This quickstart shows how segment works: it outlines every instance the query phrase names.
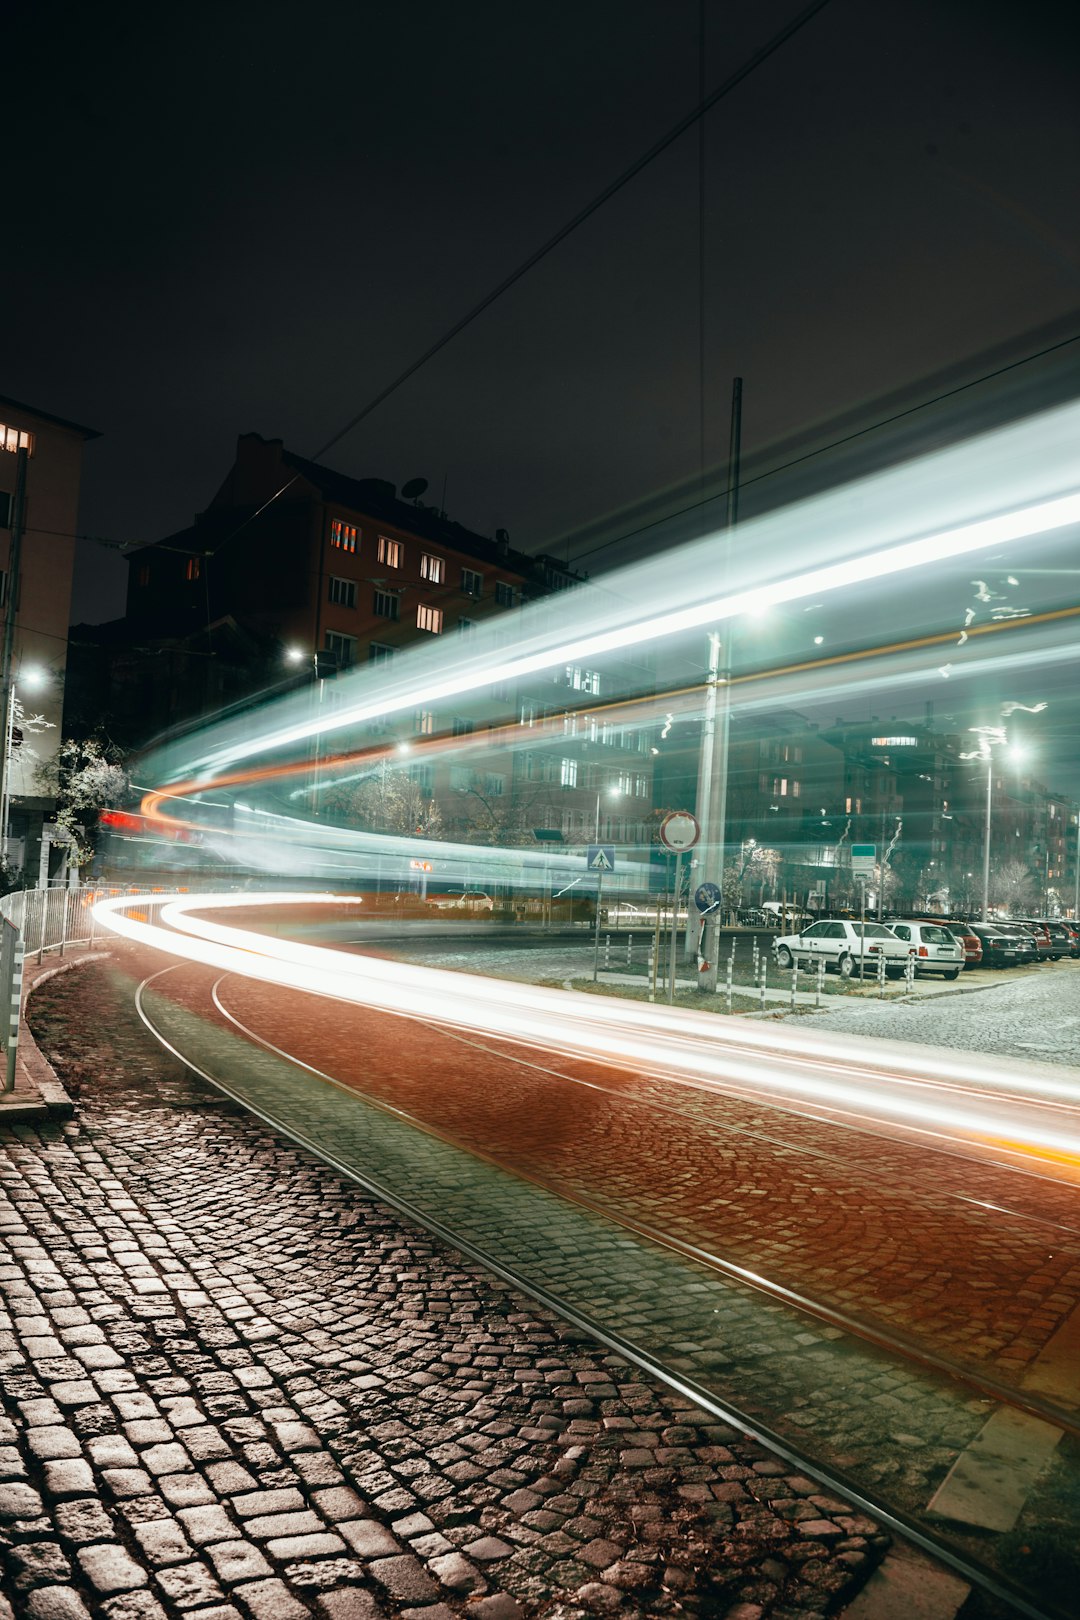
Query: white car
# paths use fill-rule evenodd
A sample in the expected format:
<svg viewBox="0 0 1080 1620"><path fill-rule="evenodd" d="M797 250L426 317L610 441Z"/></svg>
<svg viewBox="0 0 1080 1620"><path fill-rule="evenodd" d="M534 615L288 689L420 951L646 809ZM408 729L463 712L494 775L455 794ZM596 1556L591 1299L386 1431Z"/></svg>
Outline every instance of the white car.
<svg viewBox="0 0 1080 1620"><path fill-rule="evenodd" d="M457 894L440 895L433 898L431 904L439 910L462 910L474 913L492 912L494 908L493 898L484 891L465 891Z"/></svg>
<svg viewBox="0 0 1080 1620"><path fill-rule="evenodd" d="M915 920L897 920L889 919L888 928L908 945L917 975L940 973L947 979L956 979L964 965L965 955L964 946L948 928L941 925Z"/></svg>
<svg viewBox="0 0 1080 1620"><path fill-rule="evenodd" d="M859 975L861 960L865 960L867 970L876 973L882 955L886 960L886 972L902 973L910 951L909 944L899 939L888 927L872 922L861 923L838 919L817 921L798 934L783 936L773 942L774 957L779 967L788 969L797 961L800 967L815 966L823 960L827 969L834 966L843 978Z"/></svg>

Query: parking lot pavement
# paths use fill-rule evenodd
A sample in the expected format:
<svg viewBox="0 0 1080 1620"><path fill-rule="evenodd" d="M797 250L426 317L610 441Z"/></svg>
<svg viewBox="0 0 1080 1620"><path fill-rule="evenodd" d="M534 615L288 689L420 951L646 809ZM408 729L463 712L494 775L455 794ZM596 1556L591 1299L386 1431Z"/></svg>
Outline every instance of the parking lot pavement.
<svg viewBox="0 0 1080 1620"><path fill-rule="evenodd" d="M992 993L929 996L919 999L917 985L915 999L892 1003L860 998L830 1002L827 1009L814 1014L813 1027L1027 1058L1060 1065L1080 1066L1080 964L1071 960L978 975ZM960 989L964 977L947 989Z"/></svg>
<svg viewBox="0 0 1080 1620"><path fill-rule="evenodd" d="M82 964L39 989L30 1019L79 1104L75 1119L13 1126L0 1135L0 1380L0 1549L6 1566L0 1620L304 1620L477 1617L700 1614L814 1620L862 1582L885 1546L875 1528L765 1451L588 1342L188 1076L141 1029L130 1003L138 968L122 946L112 963Z"/></svg>

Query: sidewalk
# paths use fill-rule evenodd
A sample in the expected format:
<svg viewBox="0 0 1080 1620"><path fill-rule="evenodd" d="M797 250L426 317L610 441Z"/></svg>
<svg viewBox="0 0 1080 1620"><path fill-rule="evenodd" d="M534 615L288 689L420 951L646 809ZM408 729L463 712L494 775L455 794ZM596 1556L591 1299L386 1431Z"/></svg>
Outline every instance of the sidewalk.
<svg viewBox="0 0 1080 1620"><path fill-rule="evenodd" d="M757 1445L700 1413L399 1217L191 1077L146 1035L130 1004L143 965L123 945L38 987L30 1013L78 1104L74 1119L25 1121L0 1133L0 1374L5 1414L0 1431L0 1549L7 1565L1 1619L56 1620L358 1620L676 1615L813 1620L856 1591L883 1554L884 1536Z"/></svg>
<svg viewBox="0 0 1080 1620"><path fill-rule="evenodd" d="M35 1119L70 1117L75 1106L50 1064L44 1059L27 1027L26 1015L29 996L35 987L73 966L88 953L82 945L69 947L67 955L61 959L52 951L39 962L33 955L25 960L23 974L23 996L20 1018L14 1089L10 1092L0 1091L0 1126ZM107 948L98 947L94 954L108 954Z"/></svg>

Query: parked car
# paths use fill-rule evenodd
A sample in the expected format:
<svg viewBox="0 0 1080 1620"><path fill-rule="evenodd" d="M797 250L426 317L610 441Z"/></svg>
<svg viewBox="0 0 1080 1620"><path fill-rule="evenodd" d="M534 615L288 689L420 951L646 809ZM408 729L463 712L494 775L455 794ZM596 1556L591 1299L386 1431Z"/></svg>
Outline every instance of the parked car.
<svg viewBox="0 0 1080 1620"><path fill-rule="evenodd" d="M785 906L775 901L765 901L759 908L763 915L766 925L770 927L795 929L804 928L814 920L813 914L794 904Z"/></svg>
<svg viewBox="0 0 1080 1620"><path fill-rule="evenodd" d="M1080 959L1080 925L1070 919L1048 919L1046 923L1060 955Z"/></svg>
<svg viewBox="0 0 1080 1620"><path fill-rule="evenodd" d="M1020 919L1024 926L1032 929L1040 943L1040 955L1056 961L1061 957L1071 953L1071 941L1070 932L1067 926L1053 920L1039 919Z"/></svg>
<svg viewBox="0 0 1080 1620"><path fill-rule="evenodd" d="M1030 933L1036 942L1039 961L1055 959L1056 952L1050 934L1045 924L1027 919L1016 919L1017 926Z"/></svg>
<svg viewBox="0 0 1080 1620"><path fill-rule="evenodd" d="M1029 923L1010 921L1006 923L997 923L997 927L1002 928L1013 935L1020 941L1020 948L1017 952L1017 960L1022 966L1028 962L1049 962L1049 935L1040 936Z"/></svg>
<svg viewBox="0 0 1080 1620"><path fill-rule="evenodd" d="M982 960L984 966L998 968L1017 966L1019 949L1017 937L995 924L971 924L967 925L970 930L980 941L983 953Z"/></svg>
<svg viewBox="0 0 1080 1620"><path fill-rule="evenodd" d="M430 902L435 908L442 910L459 910L474 913L491 913L494 909L494 899L483 891L465 891L460 893L432 896Z"/></svg>
<svg viewBox="0 0 1080 1620"><path fill-rule="evenodd" d="M879 958L886 958L886 972L901 973L905 965L910 947L883 925L869 922L864 924L840 919L829 919L816 922L798 934L782 936L773 942L774 957L779 967L788 969L796 962L813 966L823 960L827 969L834 967L846 979L858 974L863 958L876 973Z"/></svg>
<svg viewBox="0 0 1080 1620"><path fill-rule="evenodd" d="M942 925L919 920L888 918L885 925L901 940L909 944L917 975L941 974L945 979L956 980L964 964L964 948L955 935Z"/></svg>
<svg viewBox="0 0 1080 1620"><path fill-rule="evenodd" d="M966 967L976 967L982 964L983 950L981 941L968 924L952 919L935 917L924 919L946 928L961 943L964 953L964 962Z"/></svg>

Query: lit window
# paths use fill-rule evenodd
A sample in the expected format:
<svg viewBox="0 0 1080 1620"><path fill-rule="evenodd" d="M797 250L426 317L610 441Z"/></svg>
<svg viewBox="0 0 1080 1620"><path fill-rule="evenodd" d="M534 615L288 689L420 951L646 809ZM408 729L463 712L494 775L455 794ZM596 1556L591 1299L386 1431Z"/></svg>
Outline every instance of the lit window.
<svg viewBox="0 0 1080 1620"><path fill-rule="evenodd" d="M356 582L332 575L329 579L329 601L333 604L349 608L356 608Z"/></svg>
<svg viewBox="0 0 1080 1620"><path fill-rule="evenodd" d="M21 448L26 450L31 457L34 452L35 435L31 432L0 424L0 448L15 453Z"/></svg>
<svg viewBox="0 0 1080 1620"><path fill-rule="evenodd" d="M373 663L389 662L394 655L395 649L387 645L371 642L369 649L369 660Z"/></svg>
<svg viewBox="0 0 1080 1620"><path fill-rule="evenodd" d="M787 796L788 790L788 780L785 778L774 778L772 784L772 797L778 797Z"/></svg>
<svg viewBox="0 0 1080 1620"><path fill-rule="evenodd" d="M354 554L358 549L359 533L357 527L347 523L340 519L333 519L331 525L331 545L348 553Z"/></svg>
<svg viewBox="0 0 1080 1620"><path fill-rule="evenodd" d="M568 665L566 669L566 678L567 684L578 690L584 691L599 696L600 688L600 672L578 666Z"/></svg>
<svg viewBox="0 0 1080 1620"><path fill-rule="evenodd" d="M482 573L463 567L461 577L461 588L464 594L477 598L481 597L483 588L483 578Z"/></svg>
<svg viewBox="0 0 1080 1620"><path fill-rule="evenodd" d="M563 758L561 761L560 782L563 787L576 787L578 778L578 761L573 758Z"/></svg>
<svg viewBox="0 0 1080 1620"><path fill-rule="evenodd" d="M200 578L201 570L201 560L196 557L187 559L185 570L185 576L188 581L196 581Z"/></svg>
<svg viewBox="0 0 1080 1620"><path fill-rule="evenodd" d="M422 578L434 584L443 584L445 575L445 562L443 558L428 554L422 554L420 561L420 572Z"/></svg>
<svg viewBox="0 0 1080 1620"><path fill-rule="evenodd" d="M400 614L400 597L395 593L376 589L374 593L374 613L378 616L394 621L398 621Z"/></svg>
<svg viewBox="0 0 1080 1620"><path fill-rule="evenodd" d="M502 581L496 581L495 590L495 600L497 605L504 607L513 607L515 603L515 590L512 584Z"/></svg>
<svg viewBox="0 0 1080 1620"><path fill-rule="evenodd" d="M433 734L435 727L435 717L433 711L425 710L416 711L414 719L414 729L418 734L427 735Z"/></svg>
<svg viewBox="0 0 1080 1620"><path fill-rule="evenodd" d="M327 631L325 638L325 648L327 652L333 654L339 668L349 667L355 660L356 638L336 632Z"/></svg>
<svg viewBox="0 0 1080 1620"><path fill-rule="evenodd" d="M535 725L536 721L536 705L533 703L523 703L520 708L519 719L521 725L531 727Z"/></svg>
<svg viewBox="0 0 1080 1620"><path fill-rule="evenodd" d="M404 549L402 542L383 536L379 536L378 543L378 562L389 568L398 569L403 565Z"/></svg>
<svg viewBox="0 0 1080 1620"><path fill-rule="evenodd" d="M801 783L796 780L792 780L791 787L791 795L796 798L801 796Z"/></svg>
<svg viewBox="0 0 1080 1620"><path fill-rule="evenodd" d="M443 610L424 604L418 604L416 624L418 629L434 634L441 634L443 627Z"/></svg>

